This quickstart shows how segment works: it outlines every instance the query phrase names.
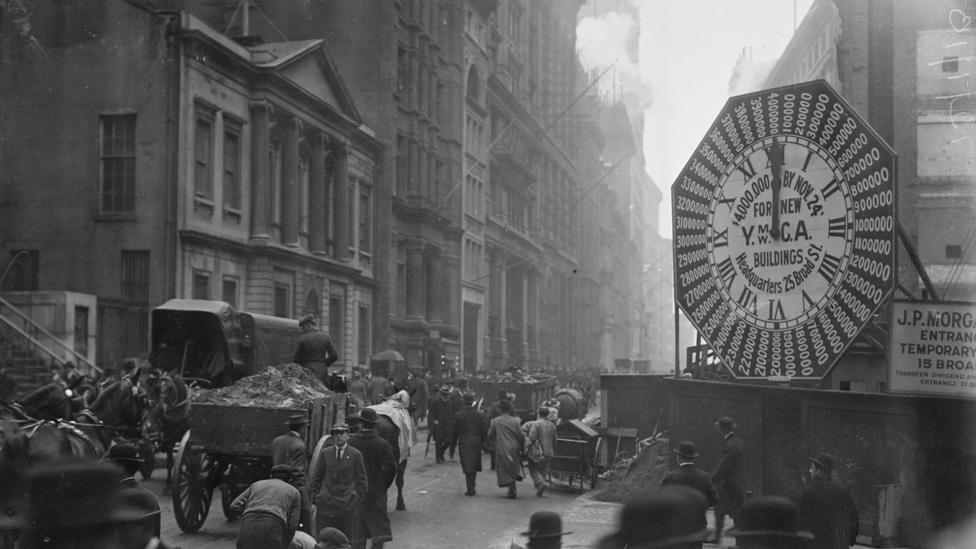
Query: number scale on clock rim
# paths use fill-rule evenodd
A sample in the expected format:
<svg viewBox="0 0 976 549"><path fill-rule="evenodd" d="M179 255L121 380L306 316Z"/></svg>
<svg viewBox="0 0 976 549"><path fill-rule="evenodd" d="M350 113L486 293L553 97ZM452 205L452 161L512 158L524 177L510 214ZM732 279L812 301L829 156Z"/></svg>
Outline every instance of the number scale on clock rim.
<svg viewBox="0 0 976 549"><path fill-rule="evenodd" d="M777 378L822 379L890 295L896 282L896 165L894 152L825 81L819 80L730 98L672 185L675 292L678 305L738 379Z"/></svg>

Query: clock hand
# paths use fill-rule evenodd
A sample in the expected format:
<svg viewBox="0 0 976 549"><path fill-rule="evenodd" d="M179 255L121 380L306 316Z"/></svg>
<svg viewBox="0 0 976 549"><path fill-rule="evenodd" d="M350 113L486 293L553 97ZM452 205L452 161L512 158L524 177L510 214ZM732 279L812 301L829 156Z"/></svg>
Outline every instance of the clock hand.
<svg viewBox="0 0 976 549"><path fill-rule="evenodd" d="M772 177L771 185L772 193L772 215L770 231L770 236L775 240L780 239L780 206L781 175L783 160L783 149L781 145L773 144L767 151L767 155L770 161Z"/></svg>

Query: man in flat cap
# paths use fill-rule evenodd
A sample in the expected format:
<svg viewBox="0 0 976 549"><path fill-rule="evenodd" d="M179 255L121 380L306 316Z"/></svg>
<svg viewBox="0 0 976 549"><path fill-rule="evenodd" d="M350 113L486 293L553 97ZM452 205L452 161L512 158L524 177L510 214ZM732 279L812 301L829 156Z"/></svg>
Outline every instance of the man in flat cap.
<svg viewBox="0 0 976 549"><path fill-rule="evenodd" d="M304 439L308 421L307 413L291 414L285 423L289 431L273 439L271 446L272 460L272 466L285 464L292 467L294 471L291 483L302 493L301 528L308 534L311 526L310 515L311 505L306 488L307 460L307 449Z"/></svg>
<svg viewBox="0 0 976 549"><path fill-rule="evenodd" d="M537 496L542 497L547 486L550 462L554 452L556 441L556 425L549 419L550 407L542 406L537 411L537 419L529 421L521 426L525 437L525 444L529 473L535 487Z"/></svg>
<svg viewBox="0 0 976 549"><path fill-rule="evenodd" d="M286 549L294 535L299 524L301 509L301 495L298 489L290 484L295 470L290 466L282 464L272 467L271 478L254 482L231 503L231 509L241 514L241 524L236 545L237 549Z"/></svg>
<svg viewBox="0 0 976 549"><path fill-rule="evenodd" d="M311 315L304 315L299 322L302 333L299 337L293 361L313 371L318 378L324 383L329 384L329 367L339 359L337 353L330 336L318 330L315 317Z"/></svg>
<svg viewBox="0 0 976 549"><path fill-rule="evenodd" d="M719 501L716 489L711 479L711 475L697 468L695 460L699 455L696 445L690 441L680 441L674 451L678 464L678 468L667 473L662 480L662 486L673 484L685 485L700 491L707 501L708 507L715 507Z"/></svg>
<svg viewBox="0 0 976 549"><path fill-rule="evenodd" d="M320 453L318 461L313 469L313 477L310 491L313 502L316 506L316 520L317 528L329 526L339 529L348 537L353 536L353 526L357 508L366 498L368 491L368 482L363 457L359 450L349 445L349 427L344 423L336 423L330 431L335 445L326 448Z"/></svg>
<svg viewBox="0 0 976 549"><path fill-rule="evenodd" d="M800 526L812 532L816 538L808 545L809 549L846 549L855 543L858 532L859 515L849 487L842 485L834 479L835 460L831 454L821 451L816 456L808 458L810 478L809 483L799 499L799 518Z"/></svg>

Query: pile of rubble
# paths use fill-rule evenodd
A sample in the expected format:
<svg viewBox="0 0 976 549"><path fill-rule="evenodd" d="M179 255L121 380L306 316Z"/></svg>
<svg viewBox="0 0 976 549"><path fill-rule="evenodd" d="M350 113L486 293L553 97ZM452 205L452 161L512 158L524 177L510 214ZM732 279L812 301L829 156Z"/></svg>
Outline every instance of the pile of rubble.
<svg viewBox="0 0 976 549"><path fill-rule="evenodd" d="M490 382L515 383L534 383L551 379L555 376L539 372L529 373L524 373L520 371L508 371L490 374L484 380Z"/></svg>
<svg viewBox="0 0 976 549"><path fill-rule="evenodd" d="M310 400L327 396L332 394L318 378L309 370L297 364L283 364L275 366L269 366L257 374L240 379L233 385L217 389L196 391L192 396L192 402L197 403L258 407L289 408L303 407Z"/></svg>
<svg viewBox="0 0 976 549"><path fill-rule="evenodd" d="M638 442L638 451L635 456L618 459L610 469L600 475L601 479L608 483L606 489L595 496L597 500L609 502L619 502L625 499L630 495L646 488L659 487L664 477L669 470L669 440L664 436L658 435Z"/></svg>

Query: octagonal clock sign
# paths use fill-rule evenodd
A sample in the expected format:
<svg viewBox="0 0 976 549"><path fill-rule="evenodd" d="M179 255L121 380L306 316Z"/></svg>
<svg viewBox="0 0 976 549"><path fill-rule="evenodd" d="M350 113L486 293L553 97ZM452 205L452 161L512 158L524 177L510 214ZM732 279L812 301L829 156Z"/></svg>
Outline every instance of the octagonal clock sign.
<svg viewBox="0 0 976 549"><path fill-rule="evenodd" d="M822 379L893 290L896 278L895 249L896 176L894 152L825 81L820 80L730 98L672 186L675 285L677 303L737 379L771 378Z"/></svg>

